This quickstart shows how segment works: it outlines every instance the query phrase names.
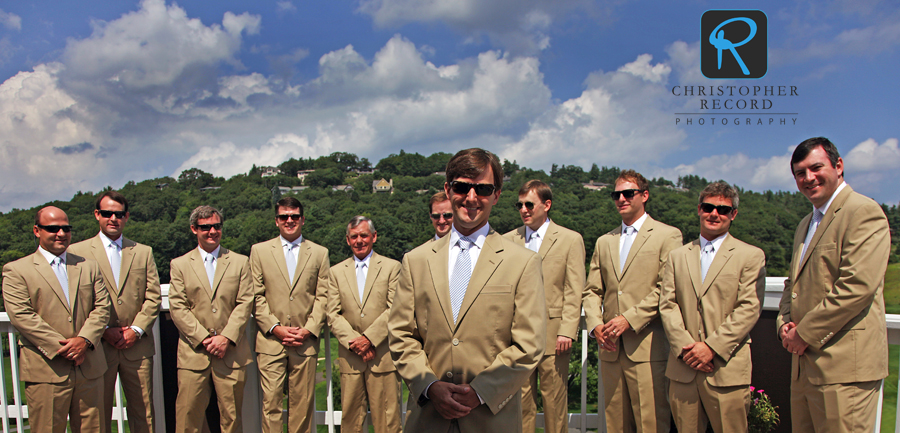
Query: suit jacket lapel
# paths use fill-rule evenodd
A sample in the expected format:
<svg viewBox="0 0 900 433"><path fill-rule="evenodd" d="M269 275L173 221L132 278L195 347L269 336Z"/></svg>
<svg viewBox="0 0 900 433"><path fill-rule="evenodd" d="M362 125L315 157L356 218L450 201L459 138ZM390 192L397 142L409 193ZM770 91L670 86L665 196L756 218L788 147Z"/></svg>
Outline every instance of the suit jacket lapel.
<svg viewBox="0 0 900 433"><path fill-rule="evenodd" d="M196 278L200 281L202 286L206 289L206 293L212 298L213 290L210 285L203 259L198 249L194 249L191 256L191 268L195 274ZM219 267L217 263L217 268Z"/></svg>
<svg viewBox="0 0 900 433"><path fill-rule="evenodd" d="M283 277L287 286L292 288L292 283L290 279L284 252L284 248L279 237L273 240L271 246L272 260L276 265Z"/></svg>
<svg viewBox="0 0 900 433"><path fill-rule="evenodd" d="M524 247L526 246L526 238L525 240L526 232L526 227L523 225L516 229L516 236L513 236L513 242Z"/></svg>
<svg viewBox="0 0 900 433"><path fill-rule="evenodd" d="M694 291L698 299L700 298L702 291L702 282L700 258L700 253L701 251L699 238L689 244L687 258L687 263L689 274Z"/></svg>
<svg viewBox="0 0 900 433"><path fill-rule="evenodd" d="M298 249L298 258L293 280L290 282L291 292L294 290L302 272L306 267L306 265L310 259L311 255L310 251L311 247L309 243L308 244L305 239L301 243ZM284 262L284 259L281 260Z"/></svg>
<svg viewBox="0 0 900 433"><path fill-rule="evenodd" d="M33 262L37 271L48 283L56 294L61 303L71 315L72 310L66 299L63 289L60 285L59 281L45 257L38 251L36 251L33 256L34 258Z"/></svg>
<svg viewBox="0 0 900 433"><path fill-rule="evenodd" d="M454 330L454 324L449 292L449 272L448 268L449 254L449 234L431 243L433 253L427 260L432 280L432 286L435 290L435 294L440 304L449 328Z"/></svg>
<svg viewBox="0 0 900 433"><path fill-rule="evenodd" d="M67 273L69 298L71 306L71 310L74 314L76 310L75 306L78 301L77 297L81 271L82 267L77 265L66 252L66 269Z"/></svg>
<svg viewBox="0 0 900 433"><path fill-rule="evenodd" d="M802 258L798 271L804 267L810 256L812 251L817 245L821 239L824 233L835 219L836 215L841 209L844 203L849 196L852 190L848 185L839 193L826 211L815 232L812 239L806 249L806 253ZM809 223L812 218L812 212L809 216L809 220L805 219L807 230L804 234L804 241L808 231ZM802 245L801 250L802 253Z"/></svg>
<svg viewBox="0 0 900 433"><path fill-rule="evenodd" d="M627 256L625 264L622 270L623 275L628 269L640 249L650 236L654 226L652 223L653 220L648 216L641 229L637 234ZM614 257L618 257L618 253L617 255Z"/></svg>
<svg viewBox="0 0 900 433"><path fill-rule="evenodd" d="M117 300L119 292L114 288L112 283L114 280L109 258L106 252L106 248L99 234L91 240L91 249L93 258L98 264L108 291L113 301Z"/></svg>
<svg viewBox="0 0 900 433"><path fill-rule="evenodd" d="M122 249L121 266L117 290L117 294L121 294L125 284L135 257L134 248L136 244L132 241L123 237L122 240Z"/></svg>
<svg viewBox="0 0 900 433"><path fill-rule="evenodd" d="M610 260L613 261L612 266L614 270L617 281L621 281L624 272L620 269L619 262L619 245L621 241L622 231L621 222L618 227L611 232L612 236L607 239Z"/></svg>
<svg viewBox="0 0 900 433"><path fill-rule="evenodd" d="M539 254L543 260L547 255L549 251L557 240L558 231L558 227L551 221L546 232L545 237L542 241L541 246L539 249Z"/></svg>
<svg viewBox="0 0 900 433"><path fill-rule="evenodd" d="M499 235L491 229L486 238L478 259L474 266L464 298L459 311L458 318L454 331L464 319L466 313L472 304L502 261L503 260L498 254L504 250Z"/></svg>
<svg viewBox="0 0 900 433"><path fill-rule="evenodd" d="M369 263L369 267L366 278L362 303L360 304L361 309L365 306L373 285L381 269L381 257L373 253Z"/></svg>
<svg viewBox="0 0 900 433"><path fill-rule="evenodd" d="M210 294L214 297L217 289L230 263L228 252L228 250L220 246L219 253L219 257L217 257L216 268L213 281L213 286Z"/></svg>
<svg viewBox="0 0 900 433"><path fill-rule="evenodd" d="M713 261L708 269L706 277L703 282L703 287L699 296L702 297L709 289L712 283L734 253L733 237L729 234L723 241L720 251L716 252Z"/></svg>

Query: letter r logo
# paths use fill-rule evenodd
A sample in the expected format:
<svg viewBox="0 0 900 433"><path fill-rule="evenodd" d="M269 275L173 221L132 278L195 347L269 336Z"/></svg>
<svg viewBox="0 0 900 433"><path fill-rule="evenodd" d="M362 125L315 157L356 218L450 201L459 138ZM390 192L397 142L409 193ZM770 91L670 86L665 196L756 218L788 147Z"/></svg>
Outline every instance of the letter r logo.
<svg viewBox="0 0 900 433"><path fill-rule="evenodd" d="M767 70L767 16L760 10L708 10L701 17L701 71L705 77L715 79L755 79L765 77Z"/></svg>

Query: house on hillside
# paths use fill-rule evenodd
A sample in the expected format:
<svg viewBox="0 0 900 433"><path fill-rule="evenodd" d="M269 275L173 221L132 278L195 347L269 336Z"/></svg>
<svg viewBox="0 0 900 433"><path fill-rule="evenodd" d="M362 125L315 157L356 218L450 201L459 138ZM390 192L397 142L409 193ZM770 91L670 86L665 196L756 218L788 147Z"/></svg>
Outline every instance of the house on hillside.
<svg viewBox="0 0 900 433"><path fill-rule="evenodd" d="M595 191L599 191L609 186L609 184L605 183L594 182L593 180L592 180L587 183L583 183L583 187L590 190Z"/></svg>
<svg viewBox="0 0 900 433"><path fill-rule="evenodd" d="M272 177L282 173L281 172L277 167L271 166L261 166L263 167L259 167L259 169L261 173L261 177Z"/></svg>
<svg viewBox="0 0 900 433"><path fill-rule="evenodd" d="M373 181L372 186L373 193L384 192L392 194L393 192L393 181L392 179L389 181L383 178L377 181Z"/></svg>
<svg viewBox="0 0 900 433"><path fill-rule="evenodd" d="M302 181L300 182L305 182L305 178L311 173L315 171L315 169L311 169L309 170L298 170L297 175L297 177Z"/></svg>
<svg viewBox="0 0 900 433"><path fill-rule="evenodd" d="M332 190L336 192L337 191L341 191L346 192L348 193L353 191L354 189L352 185L337 185L332 187Z"/></svg>

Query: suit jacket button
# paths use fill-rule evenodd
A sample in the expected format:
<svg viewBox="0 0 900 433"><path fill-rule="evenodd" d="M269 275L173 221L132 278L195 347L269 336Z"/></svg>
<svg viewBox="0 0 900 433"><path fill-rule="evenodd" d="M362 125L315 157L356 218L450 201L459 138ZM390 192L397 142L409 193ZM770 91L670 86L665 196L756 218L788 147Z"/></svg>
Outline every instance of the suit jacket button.
<svg viewBox="0 0 900 433"><path fill-rule="evenodd" d="M119 300L117 301L118 305L122 305L123 303L123 301L121 300Z"/></svg>
<svg viewBox="0 0 900 433"><path fill-rule="evenodd" d="M455 338L452 340L452 344L455 346L458 346L459 342L459 340Z"/></svg>
<svg viewBox="0 0 900 433"><path fill-rule="evenodd" d="M618 295L622 295L623 293L623 291L619 290L618 293Z"/></svg>
<svg viewBox="0 0 900 433"><path fill-rule="evenodd" d="M68 317L67 320L70 322L72 322L72 317Z"/></svg>
<svg viewBox="0 0 900 433"><path fill-rule="evenodd" d="M362 318L366 317L365 316L365 313L361 313L360 316Z"/></svg>
<svg viewBox="0 0 900 433"><path fill-rule="evenodd" d="M797 294L796 292L792 292L792 299L796 299L798 295Z"/></svg>
<svg viewBox="0 0 900 433"><path fill-rule="evenodd" d="M294 297L292 296L290 296L289 300L293 301L294 299Z"/></svg>
<svg viewBox="0 0 900 433"><path fill-rule="evenodd" d="M446 374L446 375L448 378L452 378L453 377L453 373L449 371Z"/></svg>
<svg viewBox="0 0 900 433"><path fill-rule="evenodd" d="M291 317L292 316L288 315L285 317L289 320Z"/></svg>
<svg viewBox="0 0 900 433"><path fill-rule="evenodd" d="M214 307L212 310L213 313L216 313L217 311L216 307L215 309Z"/></svg>

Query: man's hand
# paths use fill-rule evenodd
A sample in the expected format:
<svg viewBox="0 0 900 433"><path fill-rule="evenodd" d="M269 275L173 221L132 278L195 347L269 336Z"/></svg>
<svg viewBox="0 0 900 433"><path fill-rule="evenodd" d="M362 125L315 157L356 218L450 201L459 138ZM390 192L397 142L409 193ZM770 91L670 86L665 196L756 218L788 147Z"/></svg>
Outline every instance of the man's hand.
<svg viewBox="0 0 900 433"><path fill-rule="evenodd" d="M122 328L116 327L110 327L106 328L102 336L103 340L118 348L118 344L122 338Z"/></svg>
<svg viewBox="0 0 900 433"><path fill-rule="evenodd" d="M607 322L603 327L601 332L604 334L607 340L615 344L620 336L632 327L630 325L625 317L620 315Z"/></svg>
<svg viewBox="0 0 900 433"><path fill-rule="evenodd" d="M603 325L598 325L592 332L601 350L616 351L617 347L616 343L608 339L603 333Z"/></svg>
<svg viewBox="0 0 900 433"><path fill-rule="evenodd" d="M206 351L212 355L222 359L225 355L228 346L231 342L228 338L222 335L217 335L206 338L202 343L205 347Z"/></svg>
<svg viewBox="0 0 900 433"><path fill-rule="evenodd" d="M69 360L74 362L76 366L81 365L84 361L88 347L86 340L79 336L59 341L62 346L57 352L57 355L62 356Z"/></svg>
<svg viewBox="0 0 900 433"><path fill-rule="evenodd" d="M460 418L469 414L471 410L471 407L458 401L454 398L454 394L461 394L460 398L464 400L468 401L467 392L475 392L468 385L458 385L446 382L436 381L428 389L427 396L439 414L446 419L453 419ZM477 396L475 398L477 402Z"/></svg>
<svg viewBox="0 0 900 433"><path fill-rule="evenodd" d="M780 333L782 340L783 347L792 353L802 356L809 345L800 337L796 329L797 325L791 321L782 326Z"/></svg>
<svg viewBox="0 0 900 433"><path fill-rule="evenodd" d="M375 349L375 348L370 346L370 348L366 351L364 352L360 355L365 363L373 360L374 359L376 354Z"/></svg>
<svg viewBox="0 0 900 433"><path fill-rule="evenodd" d="M564 336L559 335L561 336L557 336L556 351L557 356L559 356L570 350L572 343L572 339Z"/></svg>
<svg viewBox="0 0 900 433"><path fill-rule="evenodd" d="M371 341L364 335L360 335L360 336L350 340L349 345L350 350L357 354L361 356L370 349L373 348Z"/></svg>
<svg viewBox="0 0 900 433"><path fill-rule="evenodd" d="M704 342L695 342L683 347L682 350L682 358L685 363L692 368L699 371L708 372L712 372L712 360L715 354Z"/></svg>
<svg viewBox="0 0 900 433"><path fill-rule="evenodd" d="M302 328L296 327L288 327L280 325L277 325L273 328L272 333L276 338L280 340L282 345L287 346L299 346L303 344L304 337L301 337L300 330Z"/></svg>
<svg viewBox="0 0 900 433"><path fill-rule="evenodd" d="M465 384L460 386L466 389L464 392L455 392L451 393L453 399L463 405L473 409L481 404L481 402L475 390L469 385Z"/></svg>
<svg viewBox="0 0 900 433"><path fill-rule="evenodd" d="M139 337L135 331L129 327L120 328L122 334L122 338L116 343L113 345L118 349L127 349L133 346L138 341Z"/></svg>

